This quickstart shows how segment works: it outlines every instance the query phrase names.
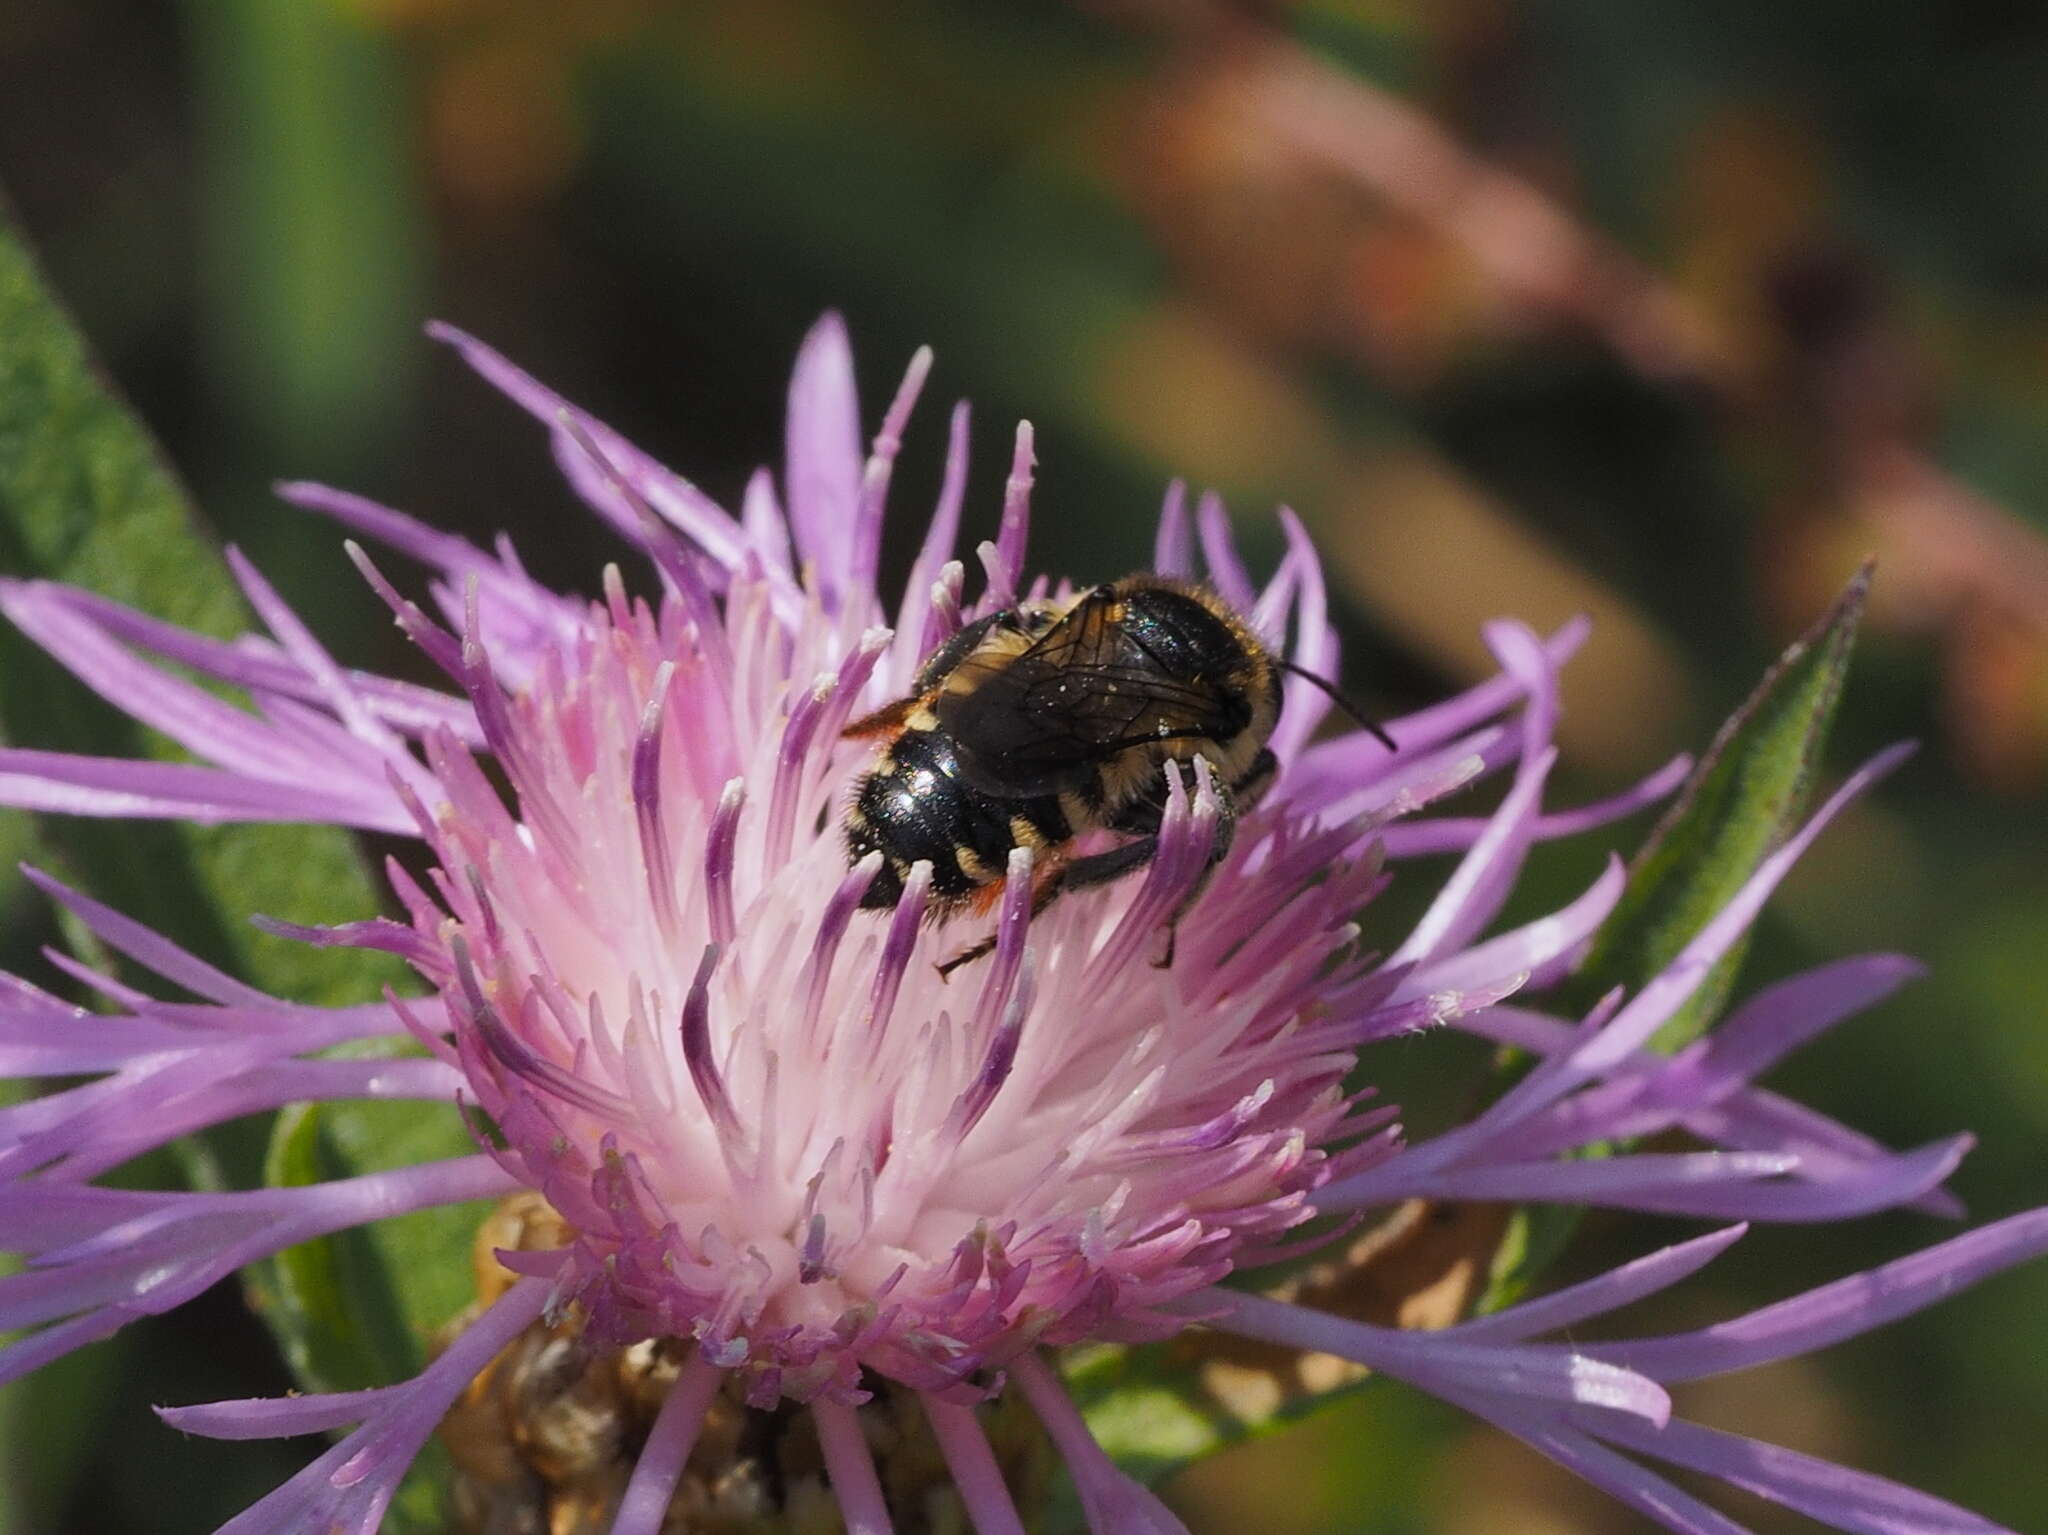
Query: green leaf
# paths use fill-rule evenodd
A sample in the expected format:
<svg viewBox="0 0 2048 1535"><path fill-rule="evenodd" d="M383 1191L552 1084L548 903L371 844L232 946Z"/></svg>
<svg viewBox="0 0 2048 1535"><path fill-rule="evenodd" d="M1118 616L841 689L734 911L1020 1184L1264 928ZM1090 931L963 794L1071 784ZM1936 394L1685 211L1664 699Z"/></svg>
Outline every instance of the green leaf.
<svg viewBox="0 0 2048 1535"><path fill-rule="evenodd" d="M1873 573L1866 564L1822 617L1780 657L1748 699L1721 728L1683 792L1632 864L1626 889L1568 990L1567 1011L1586 1007L1615 985L1635 990L1660 973L1802 821L1847 672ZM1695 1039L1719 1016L1739 971L1746 944L1740 942L1653 1042L1666 1054Z"/></svg>
<svg viewBox="0 0 2048 1535"><path fill-rule="evenodd" d="M1822 617L1777 660L1754 691L1721 728L1683 792L1632 863L1623 895L1597 937L1587 960L1549 1004L1566 1016L1580 1015L1615 986L1636 991L1662 971L1798 826L1805 813L1848 669L1873 571L1866 564ZM1573 1207L1538 1206L1520 1212L1495 1262L1495 1278L1481 1309L1495 1309L1520 1295L1557 1254L1579 1218ZM1670 1054L1699 1037L1723 1011L1747 949L1747 937L1737 943L1652 1041L1652 1048Z"/></svg>

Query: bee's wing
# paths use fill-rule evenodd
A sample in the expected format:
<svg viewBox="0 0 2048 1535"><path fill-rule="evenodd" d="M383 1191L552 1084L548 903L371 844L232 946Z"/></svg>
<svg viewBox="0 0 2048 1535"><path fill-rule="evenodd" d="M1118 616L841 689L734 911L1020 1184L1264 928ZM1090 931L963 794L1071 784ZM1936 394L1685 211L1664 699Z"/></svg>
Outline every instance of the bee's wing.
<svg viewBox="0 0 2048 1535"><path fill-rule="evenodd" d="M956 744L964 777L981 791L1001 798L1054 793L1084 784L1101 764L1130 749L1176 739L1226 737L1242 727L1241 706L1220 686L1173 676L1155 663L1112 616L1116 598L1104 587L1085 595L1063 618L1020 655L966 660L956 674L963 686L950 689L938 702L939 719Z"/></svg>

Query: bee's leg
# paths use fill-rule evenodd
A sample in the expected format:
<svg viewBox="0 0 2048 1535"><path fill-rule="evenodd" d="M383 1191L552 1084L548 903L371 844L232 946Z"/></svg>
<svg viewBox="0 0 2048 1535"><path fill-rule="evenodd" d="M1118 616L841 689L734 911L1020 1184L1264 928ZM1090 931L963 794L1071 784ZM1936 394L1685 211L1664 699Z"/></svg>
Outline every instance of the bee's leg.
<svg viewBox="0 0 2048 1535"><path fill-rule="evenodd" d="M881 735L900 730L922 701L917 695L898 701L850 723L841 730L842 738L857 739Z"/></svg>
<svg viewBox="0 0 2048 1535"><path fill-rule="evenodd" d="M997 936L991 935L963 949L936 967L942 980L949 979L952 972L992 952L997 944Z"/></svg>
<svg viewBox="0 0 2048 1535"><path fill-rule="evenodd" d="M1151 861L1156 852L1157 838L1146 836L1100 853L1071 860L1055 871L1054 880L1058 890L1072 890L1108 883L1135 871ZM1042 898L1051 899L1049 893Z"/></svg>
<svg viewBox="0 0 2048 1535"><path fill-rule="evenodd" d="M1138 869L1151 860L1156 849L1156 838L1146 837L1103 852L1052 864L1033 891L1031 906L1034 917L1044 910L1056 896L1066 891L1108 883ZM995 949L997 939L992 935L968 947L938 966L941 977Z"/></svg>

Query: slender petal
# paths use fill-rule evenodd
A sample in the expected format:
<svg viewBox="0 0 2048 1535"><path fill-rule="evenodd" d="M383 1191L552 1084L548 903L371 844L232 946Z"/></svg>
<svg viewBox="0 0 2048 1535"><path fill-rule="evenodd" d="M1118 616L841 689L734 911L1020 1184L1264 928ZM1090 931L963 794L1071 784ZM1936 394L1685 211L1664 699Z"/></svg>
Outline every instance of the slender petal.
<svg viewBox="0 0 2048 1535"><path fill-rule="evenodd" d="M610 1535L659 1535L671 1499L722 1374L699 1355L691 1355L662 1403L619 1506Z"/></svg>

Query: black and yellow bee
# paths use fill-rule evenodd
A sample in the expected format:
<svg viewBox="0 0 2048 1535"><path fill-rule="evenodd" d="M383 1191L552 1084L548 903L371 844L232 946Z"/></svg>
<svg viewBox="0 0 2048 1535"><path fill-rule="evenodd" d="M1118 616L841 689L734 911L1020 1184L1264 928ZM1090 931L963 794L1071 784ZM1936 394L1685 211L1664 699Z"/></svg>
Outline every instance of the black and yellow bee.
<svg viewBox="0 0 2048 1535"><path fill-rule="evenodd" d="M935 916L989 908L1001 891L1009 855L1018 846L1035 850L1034 908L1063 892L1113 881L1152 859L1167 802L1164 764L1207 760L1223 807L1211 863L1227 853L1236 816L1262 793L1278 767L1268 743L1282 707L1281 672L1300 670L1268 651L1243 617L1207 588L1151 574L1138 574L1087 590L1066 607L1036 602L1005 608L961 629L923 664L911 695L847 727L848 737L886 737L880 756L856 785L845 823L851 860L879 851L884 859L861 904L878 910L895 907L914 863L931 863L930 909ZM1099 828L1131 840L1077 857L1068 851L1076 837ZM983 943L948 962L948 970L988 951Z"/></svg>

